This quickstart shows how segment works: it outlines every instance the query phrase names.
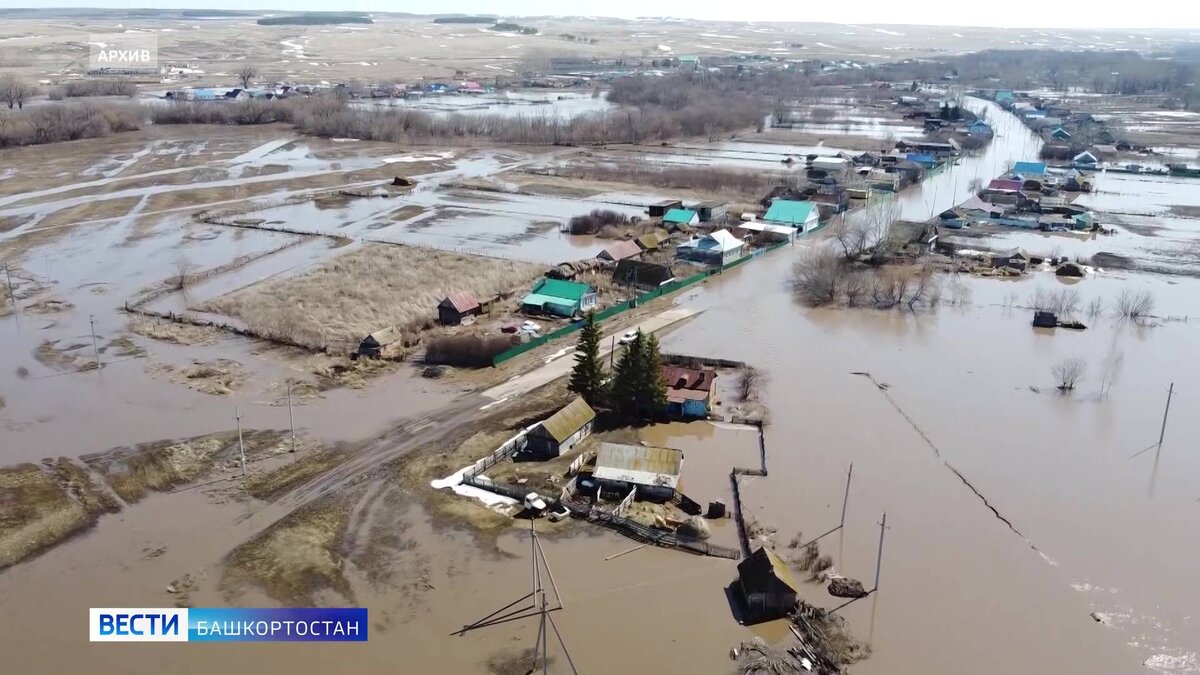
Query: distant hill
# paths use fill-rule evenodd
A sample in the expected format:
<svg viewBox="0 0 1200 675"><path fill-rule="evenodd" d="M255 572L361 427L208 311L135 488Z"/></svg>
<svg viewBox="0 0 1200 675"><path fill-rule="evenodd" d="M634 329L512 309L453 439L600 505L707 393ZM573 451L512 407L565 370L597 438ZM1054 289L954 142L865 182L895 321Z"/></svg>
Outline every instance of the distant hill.
<svg viewBox="0 0 1200 675"><path fill-rule="evenodd" d="M492 16L479 16L456 15L452 16L441 16L433 19L433 23L442 24L493 24L497 22L499 18Z"/></svg>
<svg viewBox="0 0 1200 675"><path fill-rule="evenodd" d="M373 24L372 19L367 15L355 13L317 12L287 16L267 17L258 19L257 23L264 26L281 25L323 25L346 24Z"/></svg>

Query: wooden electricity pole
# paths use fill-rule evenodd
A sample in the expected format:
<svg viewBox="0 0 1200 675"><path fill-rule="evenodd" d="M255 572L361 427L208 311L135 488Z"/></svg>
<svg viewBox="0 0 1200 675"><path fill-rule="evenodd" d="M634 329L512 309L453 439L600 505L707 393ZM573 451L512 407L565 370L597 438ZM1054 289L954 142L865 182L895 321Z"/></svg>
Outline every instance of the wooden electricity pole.
<svg viewBox="0 0 1200 675"><path fill-rule="evenodd" d="M246 458L245 456L241 422L243 416L241 414L239 408L235 406L235 418L237 425L238 441L241 466L241 474L244 478L246 474Z"/></svg>

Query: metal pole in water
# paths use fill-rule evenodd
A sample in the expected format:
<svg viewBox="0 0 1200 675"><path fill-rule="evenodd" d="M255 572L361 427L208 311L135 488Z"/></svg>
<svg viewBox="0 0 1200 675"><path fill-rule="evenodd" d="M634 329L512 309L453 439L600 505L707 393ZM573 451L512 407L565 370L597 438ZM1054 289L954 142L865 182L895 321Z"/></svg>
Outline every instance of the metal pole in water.
<svg viewBox="0 0 1200 675"><path fill-rule="evenodd" d="M242 416L237 406L235 406L235 418L237 425L238 440L241 466L241 474L243 478L246 474L246 462L241 424Z"/></svg>
<svg viewBox="0 0 1200 675"><path fill-rule="evenodd" d="M290 380L287 384L287 396L291 442L291 452L295 454L296 448L296 440L294 426L294 422L292 404L291 389Z"/></svg>
<svg viewBox="0 0 1200 675"><path fill-rule="evenodd" d="M839 524L839 528L844 527L845 517L848 503L848 499L853 469L853 465L851 462L848 472L845 492L844 497L840 523Z"/></svg>
<svg viewBox="0 0 1200 675"><path fill-rule="evenodd" d="M4 267L7 280L7 285L11 302L15 313L17 309L17 304L13 284L11 278L11 273L8 265L6 263Z"/></svg>
<svg viewBox="0 0 1200 675"><path fill-rule="evenodd" d="M89 321L93 346L95 363L97 370L101 367L94 324L94 315L89 315Z"/></svg>
<svg viewBox="0 0 1200 675"><path fill-rule="evenodd" d="M1173 396L1173 381L1169 388L1163 419L1160 431L1160 437L1157 444L1149 491L1152 495L1155 485L1159 461L1162 445L1165 435L1165 430L1167 422L1171 400Z"/></svg>
<svg viewBox="0 0 1200 675"><path fill-rule="evenodd" d="M877 591L879 584L882 556L882 551L884 535L886 528L886 512L884 512L880 524L880 535L877 556L877 564L874 587L871 592Z"/></svg>

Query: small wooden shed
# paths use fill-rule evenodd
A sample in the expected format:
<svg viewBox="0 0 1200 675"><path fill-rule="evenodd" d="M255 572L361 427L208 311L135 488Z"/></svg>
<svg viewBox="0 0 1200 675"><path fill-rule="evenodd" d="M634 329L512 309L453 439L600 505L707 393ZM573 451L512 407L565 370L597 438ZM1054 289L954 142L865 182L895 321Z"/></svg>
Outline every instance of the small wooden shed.
<svg viewBox="0 0 1200 675"><path fill-rule="evenodd" d="M401 338L401 334L393 325L389 327L373 332L362 339L358 348L357 355L366 357L377 358L381 357L386 349L390 346L399 342Z"/></svg>
<svg viewBox="0 0 1200 675"><path fill-rule="evenodd" d="M544 460L551 459L569 451L576 444L590 434L597 413L581 398L577 398L568 405L532 429L527 435L527 442L525 453L532 459Z"/></svg>
<svg viewBox="0 0 1200 675"><path fill-rule="evenodd" d="M439 322L443 325L460 325L465 317L479 315L482 311L481 303L471 294L466 292L456 292L448 295L438 305Z"/></svg>
<svg viewBox="0 0 1200 675"><path fill-rule="evenodd" d="M648 217L655 218L662 218L669 211L673 209L680 209L684 206L681 200L665 200L648 206Z"/></svg>

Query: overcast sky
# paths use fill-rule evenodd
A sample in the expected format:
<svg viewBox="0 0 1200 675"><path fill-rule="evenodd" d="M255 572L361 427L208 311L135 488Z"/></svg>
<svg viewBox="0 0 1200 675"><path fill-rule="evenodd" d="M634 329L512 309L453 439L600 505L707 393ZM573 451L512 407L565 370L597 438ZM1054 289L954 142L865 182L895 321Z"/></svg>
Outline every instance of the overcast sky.
<svg viewBox="0 0 1200 675"><path fill-rule="evenodd" d="M1200 2L1193 0L1063 0L1052 2L1015 3L980 0L860 0L845 2L762 0L750 4L713 0L512 0L268 0L0 0L0 6L117 7L256 9L301 11L340 10L409 12L427 14L452 12L521 15L593 15L631 18L641 16L670 16L727 21L777 21L1015 27L1150 28L1200 29Z"/></svg>

